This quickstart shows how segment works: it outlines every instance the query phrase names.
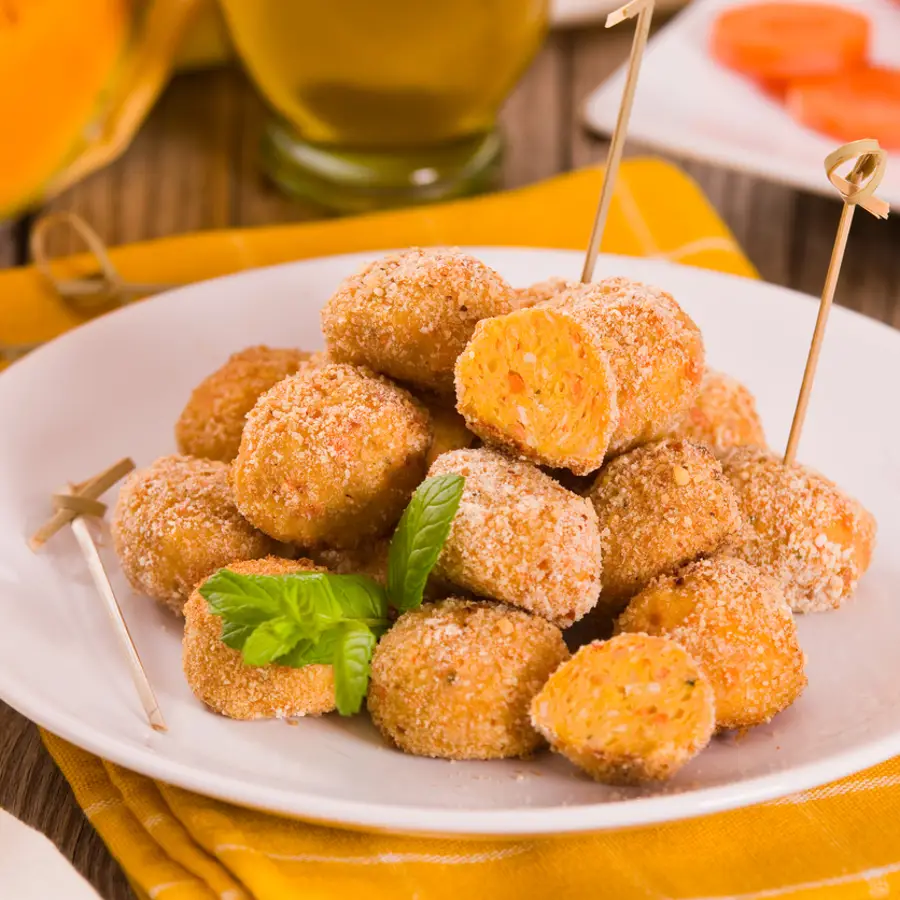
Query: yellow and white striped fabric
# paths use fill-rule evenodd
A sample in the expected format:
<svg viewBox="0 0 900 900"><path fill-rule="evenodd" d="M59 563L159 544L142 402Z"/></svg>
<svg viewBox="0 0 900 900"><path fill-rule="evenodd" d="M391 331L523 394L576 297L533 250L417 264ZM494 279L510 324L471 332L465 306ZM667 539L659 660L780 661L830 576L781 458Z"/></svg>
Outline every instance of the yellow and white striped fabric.
<svg viewBox="0 0 900 900"><path fill-rule="evenodd" d="M781 801L699 819L649 828L538 841L476 842L357 833L297 822L234 807L137 775L45 734L43 739L75 791L76 798L130 878L139 897L155 900L329 900L355 897L418 900L529 900L549 897L678 900L801 898L882 898L900 889L900 760L894 760L843 781ZM128 280L187 282L245 268L323 254L417 244L494 244L584 248L601 183L599 171L585 170L518 191L422 209L305 225L193 235L120 248L111 257ZM678 170L657 160L631 160L622 166L603 249L611 252L662 257L752 277L756 274L696 186ZM77 317L54 299L31 269L0 273L0 341L27 342L49 338L77 323ZM85 271L87 261L73 258L62 267L69 275Z"/></svg>

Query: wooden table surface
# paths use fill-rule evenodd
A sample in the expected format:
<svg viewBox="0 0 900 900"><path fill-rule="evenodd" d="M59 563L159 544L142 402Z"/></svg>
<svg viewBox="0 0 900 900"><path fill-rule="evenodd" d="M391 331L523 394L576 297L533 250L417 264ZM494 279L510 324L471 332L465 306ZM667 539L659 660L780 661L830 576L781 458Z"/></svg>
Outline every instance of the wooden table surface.
<svg viewBox="0 0 900 900"><path fill-rule="evenodd" d="M258 174L257 148L266 110L238 69L183 74L176 78L123 158L48 204L51 209L76 211L87 219L110 245L194 230L304 220L317 217L313 208L282 198ZM630 29L608 32L595 27L554 33L506 105L502 117L508 142L504 173L504 186L513 187L603 159L606 145L583 131L578 111L592 89L626 58L631 39ZM815 294L820 292L839 213L838 202L801 193L747 176L672 157L697 179L766 280ZM0 702L0 806L47 833L107 900L132 897L126 879L76 805L68 786L42 747L34 726ZM900 327L900 216L881 224L868 215L856 216L837 301ZM0 229L0 267L26 262L30 217ZM75 249L61 238L51 248L60 253Z"/></svg>

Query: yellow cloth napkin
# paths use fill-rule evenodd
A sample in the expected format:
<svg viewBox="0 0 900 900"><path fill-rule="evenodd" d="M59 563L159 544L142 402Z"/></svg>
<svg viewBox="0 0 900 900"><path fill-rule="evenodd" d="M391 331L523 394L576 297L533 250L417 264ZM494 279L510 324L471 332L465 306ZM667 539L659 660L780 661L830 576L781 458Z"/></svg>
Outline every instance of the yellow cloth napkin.
<svg viewBox="0 0 900 900"><path fill-rule="evenodd" d="M897 759L845 780L791 798L738 811L656 827L540 841L478 842L362 834L306 824L239 808L154 781L101 760L45 732L44 741L68 779L82 808L142 895L157 900L329 900L355 897L429 900L563 898L839 898L885 897L900 886L900 845L896 839L900 797L900 764ZM248 267L327 253L429 243L533 245L580 249L586 245L601 178L597 170L586 170L515 192L410 211L296 226L192 235L121 248L111 254L126 279L187 282ZM755 273L696 186L675 168L654 160L634 160L622 166L604 247L607 251L661 257L750 276ZM0 273L0 339L28 341L51 337L76 323L76 317L61 307L31 269ZM67 270L85 270L84 259L67 262Z"/></svg>

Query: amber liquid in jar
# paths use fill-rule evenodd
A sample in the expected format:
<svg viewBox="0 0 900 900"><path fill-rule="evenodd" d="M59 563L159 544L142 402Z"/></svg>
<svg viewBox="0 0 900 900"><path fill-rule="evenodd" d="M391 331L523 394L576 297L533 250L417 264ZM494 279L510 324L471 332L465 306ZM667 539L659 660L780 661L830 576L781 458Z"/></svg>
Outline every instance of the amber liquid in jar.
<svg viewBox="0 0 900 900"><path fill-rule="evenodd" d="M365 193L367 182L373 205L389 205L393 192L402 203L418 194L467 192L465 184L450 183L479 177L478 169L494 164L499 147L494 128L499 107L539 47L546 30L547 0L221 0L232 36L248 71L282 121L268 135L268 161L307 169L306 177L340 181ZM309 195L302 171L296 189ZM289 171L272 172L283 184Z"/></svg>

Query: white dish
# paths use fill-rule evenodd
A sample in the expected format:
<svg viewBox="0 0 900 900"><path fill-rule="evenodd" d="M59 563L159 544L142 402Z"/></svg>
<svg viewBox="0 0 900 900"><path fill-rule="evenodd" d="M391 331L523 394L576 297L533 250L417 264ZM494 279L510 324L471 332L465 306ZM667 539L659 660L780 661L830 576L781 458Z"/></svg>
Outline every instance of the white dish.
<svg viewBox="0 0 900 900"><path fill-rule="evenodd" d="M95 753L139 772L209 795L298 817L362 828L474 835L531 835L603 829L688 817L765 800L835 779L900 752L899 562L892 550L900 540L900 421L885 412L886 390L900 381L900 333L840 308L834 310L801 448L801 458L818 466L869 505L880 521L880 547L856 597L839 612L800 617L800 636L809 657L810 687L793 708L739 741L717 741L662 789L609 789L585 779L561 758L545 753L530 761L452 763L408 757L386 746L366 717L307 719L290 728L283 722L238 723L210 714L192 697L180 668L180 624L151 601L130 593L111 553L106 555L123 607L171 730L156 735L147 726L107 620L69 533L61 534L37 556L27 549L25 539L48 514L50 494L69 479L80 480L126 454L142 465L173 449L172 426L192 386L236 349L252 344L320 346L318 310L342 277L372 255L333 257L260 270L183 288L103 317L37 351L0 375L0 697L51 731ZM711 365L731 371L754 389L774 447L784 443L816 311L811 299L778 287L658 261L601 256L598 273L620 273L664 286L680 300L704 331ZM524 285L554 274L576 276L582 259L578 253L527 249L473 249L514 283Z"/></svg>
<svg viewBox="0 0 900 900"><path fill-rule="evenodd" d="M825 175L823 160L840 142L798 125L778 102L769 98L746 79L716 63L708 53L708 32L714 18L722 8L744 4L749 0L696 0L649 42L641 71L629 129L629 139L691 158L744 172L806 190L838 197ZM873 60L884 65L900 68L900 7L892 0L840 0L844 5L864 12L873 24ZM624 83L623 66L587 99L583 112L587 125L600 133L611 133L615 125ZM891 153L878 195L893 205L900 205L900 153Z"/></svg>
<svg viewBox="0 0 900 900"><path fill-rule="evenodd" d="M603 21L608 14L624 4L623 0L552 0L550 17L551 25L557 28L565 28L583 26ZM685 5L688 0L657 0L656 11L676 9Z"/></svg>

